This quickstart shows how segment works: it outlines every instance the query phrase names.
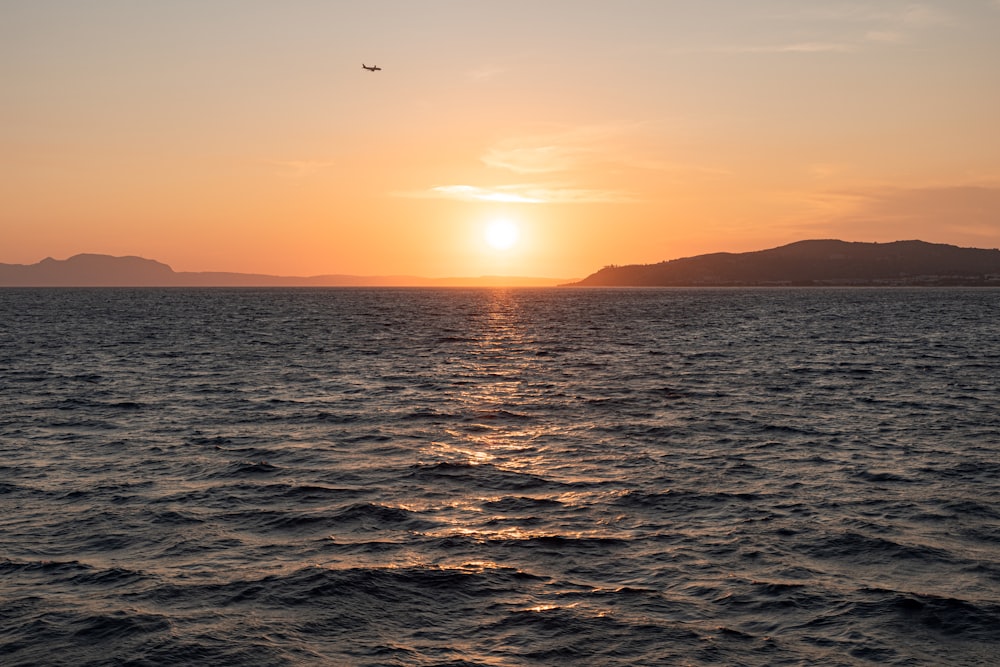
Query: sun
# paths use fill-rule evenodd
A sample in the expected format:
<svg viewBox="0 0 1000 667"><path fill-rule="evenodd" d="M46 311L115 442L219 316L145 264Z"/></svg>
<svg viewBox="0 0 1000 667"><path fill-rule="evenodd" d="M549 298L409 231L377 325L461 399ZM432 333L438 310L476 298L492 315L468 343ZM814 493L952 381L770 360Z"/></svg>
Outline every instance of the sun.
<svg viewBox="0 0 1000 667"><path fill-rule="evenodd" d="M501 218L493 221L488 224L485 230L485 239L488 245L496 250L506 250L512 248L519 241L520 231L516 224L507 219Z"/></svg>

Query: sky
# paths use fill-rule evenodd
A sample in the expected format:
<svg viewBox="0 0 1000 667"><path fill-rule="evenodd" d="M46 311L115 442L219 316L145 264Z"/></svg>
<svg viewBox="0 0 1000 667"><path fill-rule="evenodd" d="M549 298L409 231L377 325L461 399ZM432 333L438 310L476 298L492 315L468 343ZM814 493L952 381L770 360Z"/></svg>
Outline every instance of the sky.
<svg viewBox="0 0 1000 667"><path fill-rule="evenodd" d="M180 271L232 271L301 276L323 274L451 276L510 275L579 279L609 264L650 263L711 252L745 252L813 238L884 242L911 239L993 249L1000 241L1000 0L754 0L170 0L0 0L0 262L25 264L87 252L155 258Z"/></svg>

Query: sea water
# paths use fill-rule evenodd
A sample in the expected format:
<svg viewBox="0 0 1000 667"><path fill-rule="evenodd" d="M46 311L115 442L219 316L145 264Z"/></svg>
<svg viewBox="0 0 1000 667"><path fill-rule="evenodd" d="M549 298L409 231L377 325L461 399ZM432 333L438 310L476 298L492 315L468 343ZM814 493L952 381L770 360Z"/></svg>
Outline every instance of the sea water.
<svg viewBox="0 0 1000 667"><path fill-rule="evenodd" d="M1000 290L900 289L0 289L0 663L7 665L1000 665Z"/></svg>

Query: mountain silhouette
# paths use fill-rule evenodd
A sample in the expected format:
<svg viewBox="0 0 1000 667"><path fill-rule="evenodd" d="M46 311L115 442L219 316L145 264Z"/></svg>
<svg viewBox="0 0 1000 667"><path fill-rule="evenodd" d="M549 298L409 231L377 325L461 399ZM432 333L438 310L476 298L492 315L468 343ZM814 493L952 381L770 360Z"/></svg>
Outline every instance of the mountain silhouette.
<svg viewBox="0 0 1000 667"><path fill-rule="evenodd" d="M571 285L576 286L721 286L814 285L1000 285L1000 249L989 250L930 243L916 240L885 243L846 242L837 240L806 240L767 250L741 253L715 253L645 265L609 266Z"/></svg>
<svg viewBox="0 0 1000 667"><path fill-rule="evenodd" d="M0 287L252 287L367 286L481 286L556 285L566 280L530 277L486 276L463 278L425 278L405 275L381 276L326 275L299 277L223 272L176 272L168 265L157 261L134 256L118 257L100 254L78 254L65 260L45 259L32 265L0 264Z"/></svg>
<svg viewBox="0 0 1000 667"><path fill-rule="evenodd" d="M147 286L170 284L176 275L168 265L155 261L133 256L118 257L96 254L79 254L64 260L56 260L50 257L32 265L0 264L0 285L7 286L118 286L122 285Z"/></svg>
<svg viewBox="0 0 1000 667"><path fill-rule="evenodd" d="M644 265L607 266L570 286L704 286L833 285L1000 285L1000 250L957 247L914 240L885 243L846 242L837 240L806 240L767 250L741 253L714 253ZM473 278L425 278L413 276L359 276L335 274L299 277L223 272L177 272L162 262L134 256L117 257L99 254L79 254L62 261L48 258L32 265L0 264L0 287L25 287L187 287L400 286L518 286L567 284L561 280L528 277L484 276Z"/></svg>

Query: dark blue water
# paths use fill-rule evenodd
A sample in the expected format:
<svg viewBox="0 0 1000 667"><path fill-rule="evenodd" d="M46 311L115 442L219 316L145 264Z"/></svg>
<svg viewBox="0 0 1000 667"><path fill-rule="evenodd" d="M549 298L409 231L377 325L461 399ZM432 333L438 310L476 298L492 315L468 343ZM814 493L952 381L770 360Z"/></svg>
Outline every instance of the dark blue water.
<svg viewBox="0 0 1000 667"><path fill-rule="evenodd" d="M0 663L7 665L997 665L1000 654L1000 290L358 290L0 289Z"/></svg>

